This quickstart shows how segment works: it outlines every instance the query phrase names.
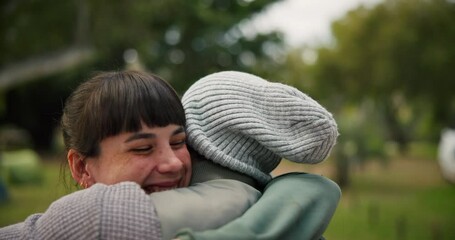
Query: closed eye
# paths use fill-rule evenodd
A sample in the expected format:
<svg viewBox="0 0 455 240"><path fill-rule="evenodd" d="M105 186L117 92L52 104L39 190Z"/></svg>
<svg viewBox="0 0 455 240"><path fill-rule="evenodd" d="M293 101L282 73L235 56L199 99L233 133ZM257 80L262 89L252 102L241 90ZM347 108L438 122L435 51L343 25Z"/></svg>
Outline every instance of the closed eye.
<svg viewBox="0 0 455 240"><path fill-rule="evenodd" d="M136 148L131 149L132 152L139 153L143 153L148 152L152 150L152 147L150 146L146 146L142 147Z"/></svg>
<svg viewBox="0 0 455 240"><path fill-rule="evenodd" d="M185 145L186 143L186 141L185 140L181 140L181 141L172 142L170 145L174 148L179 148Z"/></svg>

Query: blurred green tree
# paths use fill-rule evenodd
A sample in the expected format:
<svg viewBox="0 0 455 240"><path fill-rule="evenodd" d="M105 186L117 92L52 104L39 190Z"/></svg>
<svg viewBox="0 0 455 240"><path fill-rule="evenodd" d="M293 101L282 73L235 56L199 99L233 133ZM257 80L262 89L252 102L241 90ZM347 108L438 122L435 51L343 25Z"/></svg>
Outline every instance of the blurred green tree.
<svg viewBox="0 0 455 240"><path fill-rule="evenodd" d="M331 46L318 48L318 59L314 67L315 76L319 93L336 101L343 101L341 105L369 100L373 101L377 111L380 111L386 127L388 137L397 143L401 150L405 151L409 142L417 139L434 141L438 139L441 128L453 124L455 113L455 96L452 91L455 87L455 67L455 18L455 5L453 1L443 0L389 0L370 8L359 6L331 25L335 40ZM431 122L430 130L425 132L419 127ZM418 136L422 132L426 133Z"/></svg>
<svg viewBox="0 0 455 240"><path fill-rule="evenodd" d="M282 36L276 32L256 36L243 27L252 17L277 0L254 1L248 0L204 0L186 1L182 0L152 1L145 0L129 1L86 0L60 1L40 0L42 1L7 1L1 5L0 44L0 94L3 98L1 102L0 123L11 122L30 131L38 147L49 147L52 128L57 125L63 102L73 87L93 71L120 69L126 66L132 68L144 68L165 78L181 93L196 80L207 74L222 70L232 70L253 71L253 66L259 62L268 62L272 58L263 51L265 45L282 46ZM37 83L30 83L32 79Z"/></svg>

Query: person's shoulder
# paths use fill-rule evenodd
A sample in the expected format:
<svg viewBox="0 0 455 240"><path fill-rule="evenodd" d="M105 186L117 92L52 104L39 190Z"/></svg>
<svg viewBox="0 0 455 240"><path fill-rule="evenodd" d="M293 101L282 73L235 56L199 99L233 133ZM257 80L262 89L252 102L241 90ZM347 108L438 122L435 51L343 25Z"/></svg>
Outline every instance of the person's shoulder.
<svg viewBox="0 0 455 240"><path fill-rule="evenodd" d="M289 189L293 191L309 191L313 189L322 195L327 195L326 197L337 199L341 198L341 190L339 186L336 182L329 178L322 175L300 172L293 172L280 175L275 177L269 182L265 188L265 192L269 189L275 189L279 188L284 189ZM318 197L324 197L320 196Z"/></svg>

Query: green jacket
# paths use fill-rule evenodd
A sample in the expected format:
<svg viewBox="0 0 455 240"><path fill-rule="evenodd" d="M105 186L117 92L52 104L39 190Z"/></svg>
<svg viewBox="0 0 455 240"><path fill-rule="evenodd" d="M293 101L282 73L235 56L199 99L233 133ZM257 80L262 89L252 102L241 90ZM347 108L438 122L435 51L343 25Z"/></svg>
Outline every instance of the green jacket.
<svg viewBox="0 0 455 240"><path fill-rule="evenodd" d="M323 239L322 235L327 227L335 211L341 195L340 189L336 183L322 176L312 174L296 173L291 173L274 178L267 186L261 199L249 209L247 210L243 216L215 230L199 231L194 231L188 228L180 231L176 236L181 240L210 240L214 239L221 240L226 240L277 239Z"/></svg>

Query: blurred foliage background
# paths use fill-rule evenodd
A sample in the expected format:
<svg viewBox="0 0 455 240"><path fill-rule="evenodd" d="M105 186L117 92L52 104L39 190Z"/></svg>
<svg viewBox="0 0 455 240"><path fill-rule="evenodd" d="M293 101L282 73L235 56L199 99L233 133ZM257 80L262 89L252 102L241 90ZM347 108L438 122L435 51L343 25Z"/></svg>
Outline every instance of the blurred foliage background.
<svg viewBox="0 0 455 240"><path fill-rule="evenodd" d="M46 164L57 158L64 161L58 127L63 103L71 91L94 72L127 68L148 70L166 78L181 95L196 80L215 71L228 70L246 71L270 80L292 85L307 93L333 113L339 125L340 136L330 160L334 170L329 174L346 192L353 191L359 179L354 172L373 162L387 167L391 162L406 159L425 159L436 166L437 146L441 131L446 128L455 128L455 43L455 3L451 0L386 0L370 7L358 6L332 23L332 41L314 46L288 46L279 31L261 34L244 27L253 17L279 1L273 0L210 0L126 1L88 0L52 1L48 0L22 1L6 0L1 3L0 43L0 149L5 153L22 148L32 149L38 153ZM453 215L440 221L443 226L455 223ZM33 181L46 182L46 176L35 175ZM447 194L455 200L453 187L447 187ZM5 163L0 171L5 179ZM10 129L15 129L17 134L12 134ZM18 135L20 144L14 142Z"/></svg>

